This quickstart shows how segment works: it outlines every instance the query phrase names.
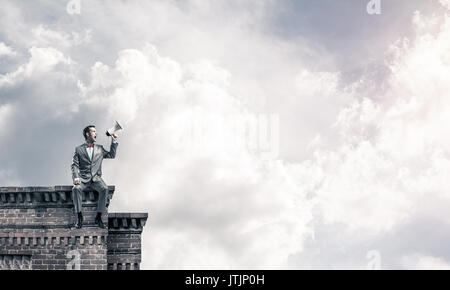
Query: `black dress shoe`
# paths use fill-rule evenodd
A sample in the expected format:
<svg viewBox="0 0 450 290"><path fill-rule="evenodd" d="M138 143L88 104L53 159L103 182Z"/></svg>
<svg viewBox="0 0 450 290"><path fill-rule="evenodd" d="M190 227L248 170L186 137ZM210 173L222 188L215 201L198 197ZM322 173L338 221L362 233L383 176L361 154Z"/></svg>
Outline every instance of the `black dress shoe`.
<svg viewBox="0 0 450 290"><path fill-rule="evenodd" d="M101 216L102 215L97 215L96 219L95 217L95 222L99 227L100 228L105 229L103 228L107 228L106 227L103 222Z"/></svg>
<svg viewBox="0 0 450 290"><path fill-rule="evenodd" d="M77 224L76 222L75 226L77 229L81 229L83 224L83 216L80 214L78 214Z"/></svg>

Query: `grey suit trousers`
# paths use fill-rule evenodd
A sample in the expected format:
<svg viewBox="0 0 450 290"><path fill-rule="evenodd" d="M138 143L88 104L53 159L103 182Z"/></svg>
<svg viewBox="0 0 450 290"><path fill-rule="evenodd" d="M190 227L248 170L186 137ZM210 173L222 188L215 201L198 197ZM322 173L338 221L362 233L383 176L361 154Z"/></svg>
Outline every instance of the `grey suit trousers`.
<svg viewBox="0 0 450 290"><path fill-rule="evenodd" d="M94 182L92 180L87 183L82 183L74 186L72 190L72 198L74 205L74 210L76 214L82 211L82 195L83 191L96 190L99 194L97 209L97 212L104 213L106 209L106 205L108 196L108 187L102 179L100 179Z"/></svg>

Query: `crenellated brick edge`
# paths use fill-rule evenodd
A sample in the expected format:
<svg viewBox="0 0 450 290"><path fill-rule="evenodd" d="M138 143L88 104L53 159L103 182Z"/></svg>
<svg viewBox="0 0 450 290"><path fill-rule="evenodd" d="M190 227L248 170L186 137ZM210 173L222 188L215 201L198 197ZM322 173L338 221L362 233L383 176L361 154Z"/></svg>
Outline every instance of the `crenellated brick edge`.
<svg viewBox="0 0 450 290"><path fill-rule="evenodd" d="M0 193L5 193L26 192L33 192L31 193L38 192L52 192L65 191L69 192L72 190L73 186L63 185L64 186L59 185L61 186L38 187L33 187L35 186L27 187L0 187ZM108 186L108 187L110 191L114 191L115 190L115 186Z"/></svg>
<svg viewBox="0 0 450 290"><path fill-rule="evenodd" d="M141 257L141 234L148 218L148 213L110 213L108 219L109 228L108 233L107 254L108 270L136 270L140 269Z"/></svg>
<svg viewBox="0 0 450 290"><path fill-rule="evenodd" d="M108 219L109 231L110 233L127 231L138 232L142 232L143 228L145 225L148 218L148 213L109 213Z"/></svg>
<svg viewBox="0 0 450 290"><path fill-rule="evenodd" d="M52 187L0 187L0 208L24 208L47 207L69 207L73 205L73 202L71 196L73 186L54 186ZM83 202L88 203L87 206L93 206L98 199L98 194L93 191L88 192L83 192ZM112 197L115 190L115 186L109 186L109 201Z"/></svg>
<svg viewBox="0 0 450 290"><path fill-rule="evenodd" d="M53 246L62 245L60 246L77 245L105 245L107 241L107 234L102 235L79 235L81 236L71 235L46 236L24 237L0 237L0 246L21 246L34 247L51 245Z"/></svg>

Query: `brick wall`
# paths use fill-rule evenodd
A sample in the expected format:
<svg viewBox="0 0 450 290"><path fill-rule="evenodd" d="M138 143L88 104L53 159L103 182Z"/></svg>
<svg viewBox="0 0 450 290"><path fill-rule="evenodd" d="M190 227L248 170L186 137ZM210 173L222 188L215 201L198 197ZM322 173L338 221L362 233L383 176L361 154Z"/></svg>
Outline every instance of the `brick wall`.
<svg viewBox="0 0 450 290"><path fill-rule="evenodd" d="M56 186L54 187L0 187L0 228L19 228L23 225L41 228L58 228L67 227L74 224L76 220L76 216L73 211L73 202L71 196L72 186ZM83 212L89 225L93 225L93 221L96 213L96 209L98 198L98 192L91 192L83 193ZM115 190L115 186L109 186L109 199L111 199ZM103 218L108 218L106 214Z"/></svg>
<svg viewBox="0 0 450 290"><path fill-rule="evenodd" d="M108 254L107 258L108 262L108 269L112 270L129 269L138 269L141 261L141 235L147 219L147 214L131 213L111 213L109 217L108 226L109 230L108 237Z"/></svg>
<svg viewBox="0 0 450 290"><path fill-rule="evenodd" d="M148 214L113 214L109 220L108 213L104 214L103 219L106 224L111 225L111 229L100 229L94 224L98 195L95 191L84 193L83 202L84 225L82 229L73 228L76 218L71 197L72 186L57 186L53 187L0 187L0 269L34 269L39 270L76 269L95 270L118 269L138 269L141 261L141 234ZM110 200L115 190L114 185L108 189Z"/></svg>
<svg viewBox="0 0 450 290"><path fill-rule="evenodd" d="M107 270L107 230L103 230L103 233L96 231L83 230L83 233L71 233L70 230L62 231L53 231L43 230L31 232L27 231L23 233L15 233L13 237L0 237L0 256L30 256L31 260L31 265L30 269L37 270L55 270L76 269L77 264L81 270ZM0 269L20 269L20 267L7 265L4 261Z"/></svg>

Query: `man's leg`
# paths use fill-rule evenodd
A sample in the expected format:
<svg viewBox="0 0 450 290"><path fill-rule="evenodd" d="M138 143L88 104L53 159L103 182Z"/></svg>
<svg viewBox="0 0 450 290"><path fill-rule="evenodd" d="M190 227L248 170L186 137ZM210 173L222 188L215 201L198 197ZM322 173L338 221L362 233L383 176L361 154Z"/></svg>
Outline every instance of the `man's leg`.
<svg viewBox="0 0 450 290"><path fill-rule="evenodd" d="M74 205L74 210L77 215L77 222L75 225L76 228L82 228L83 221L82 210L82 197L83 191L85 191L86 190L88 186L84 183L80 183L80 184L74 186L72 190L72 198Z"/></svg>
<svg viewBox="0 0 450 290"><path fill-rule="evenodd" d="M81 183L79 184L74 186L72 190L72 198L74 205L74 209L75 213L81 213L82 209L82 193L87 189L87 185L83 183Z"/></svg>
<svg viewBox="0 0 450 290"><path fill-rule="evenodd" d="M91 188L95 190L99 193L97 209L97 213L103 214L106 210L106 206L108 195L108 187L105 182L101 179L91 184Z"/></svg>
<svg viewBox="0 0 450 290"><path fill-rule="evenodd" d="M99 193L97 211L97 215L95 221L97 225L101 228L105 228L105 226L103 223L102 219L102 215L106 210L106 204L108 196L108 188L104 181L101 179L91 184L91 188L95 190Z"/></svg>

